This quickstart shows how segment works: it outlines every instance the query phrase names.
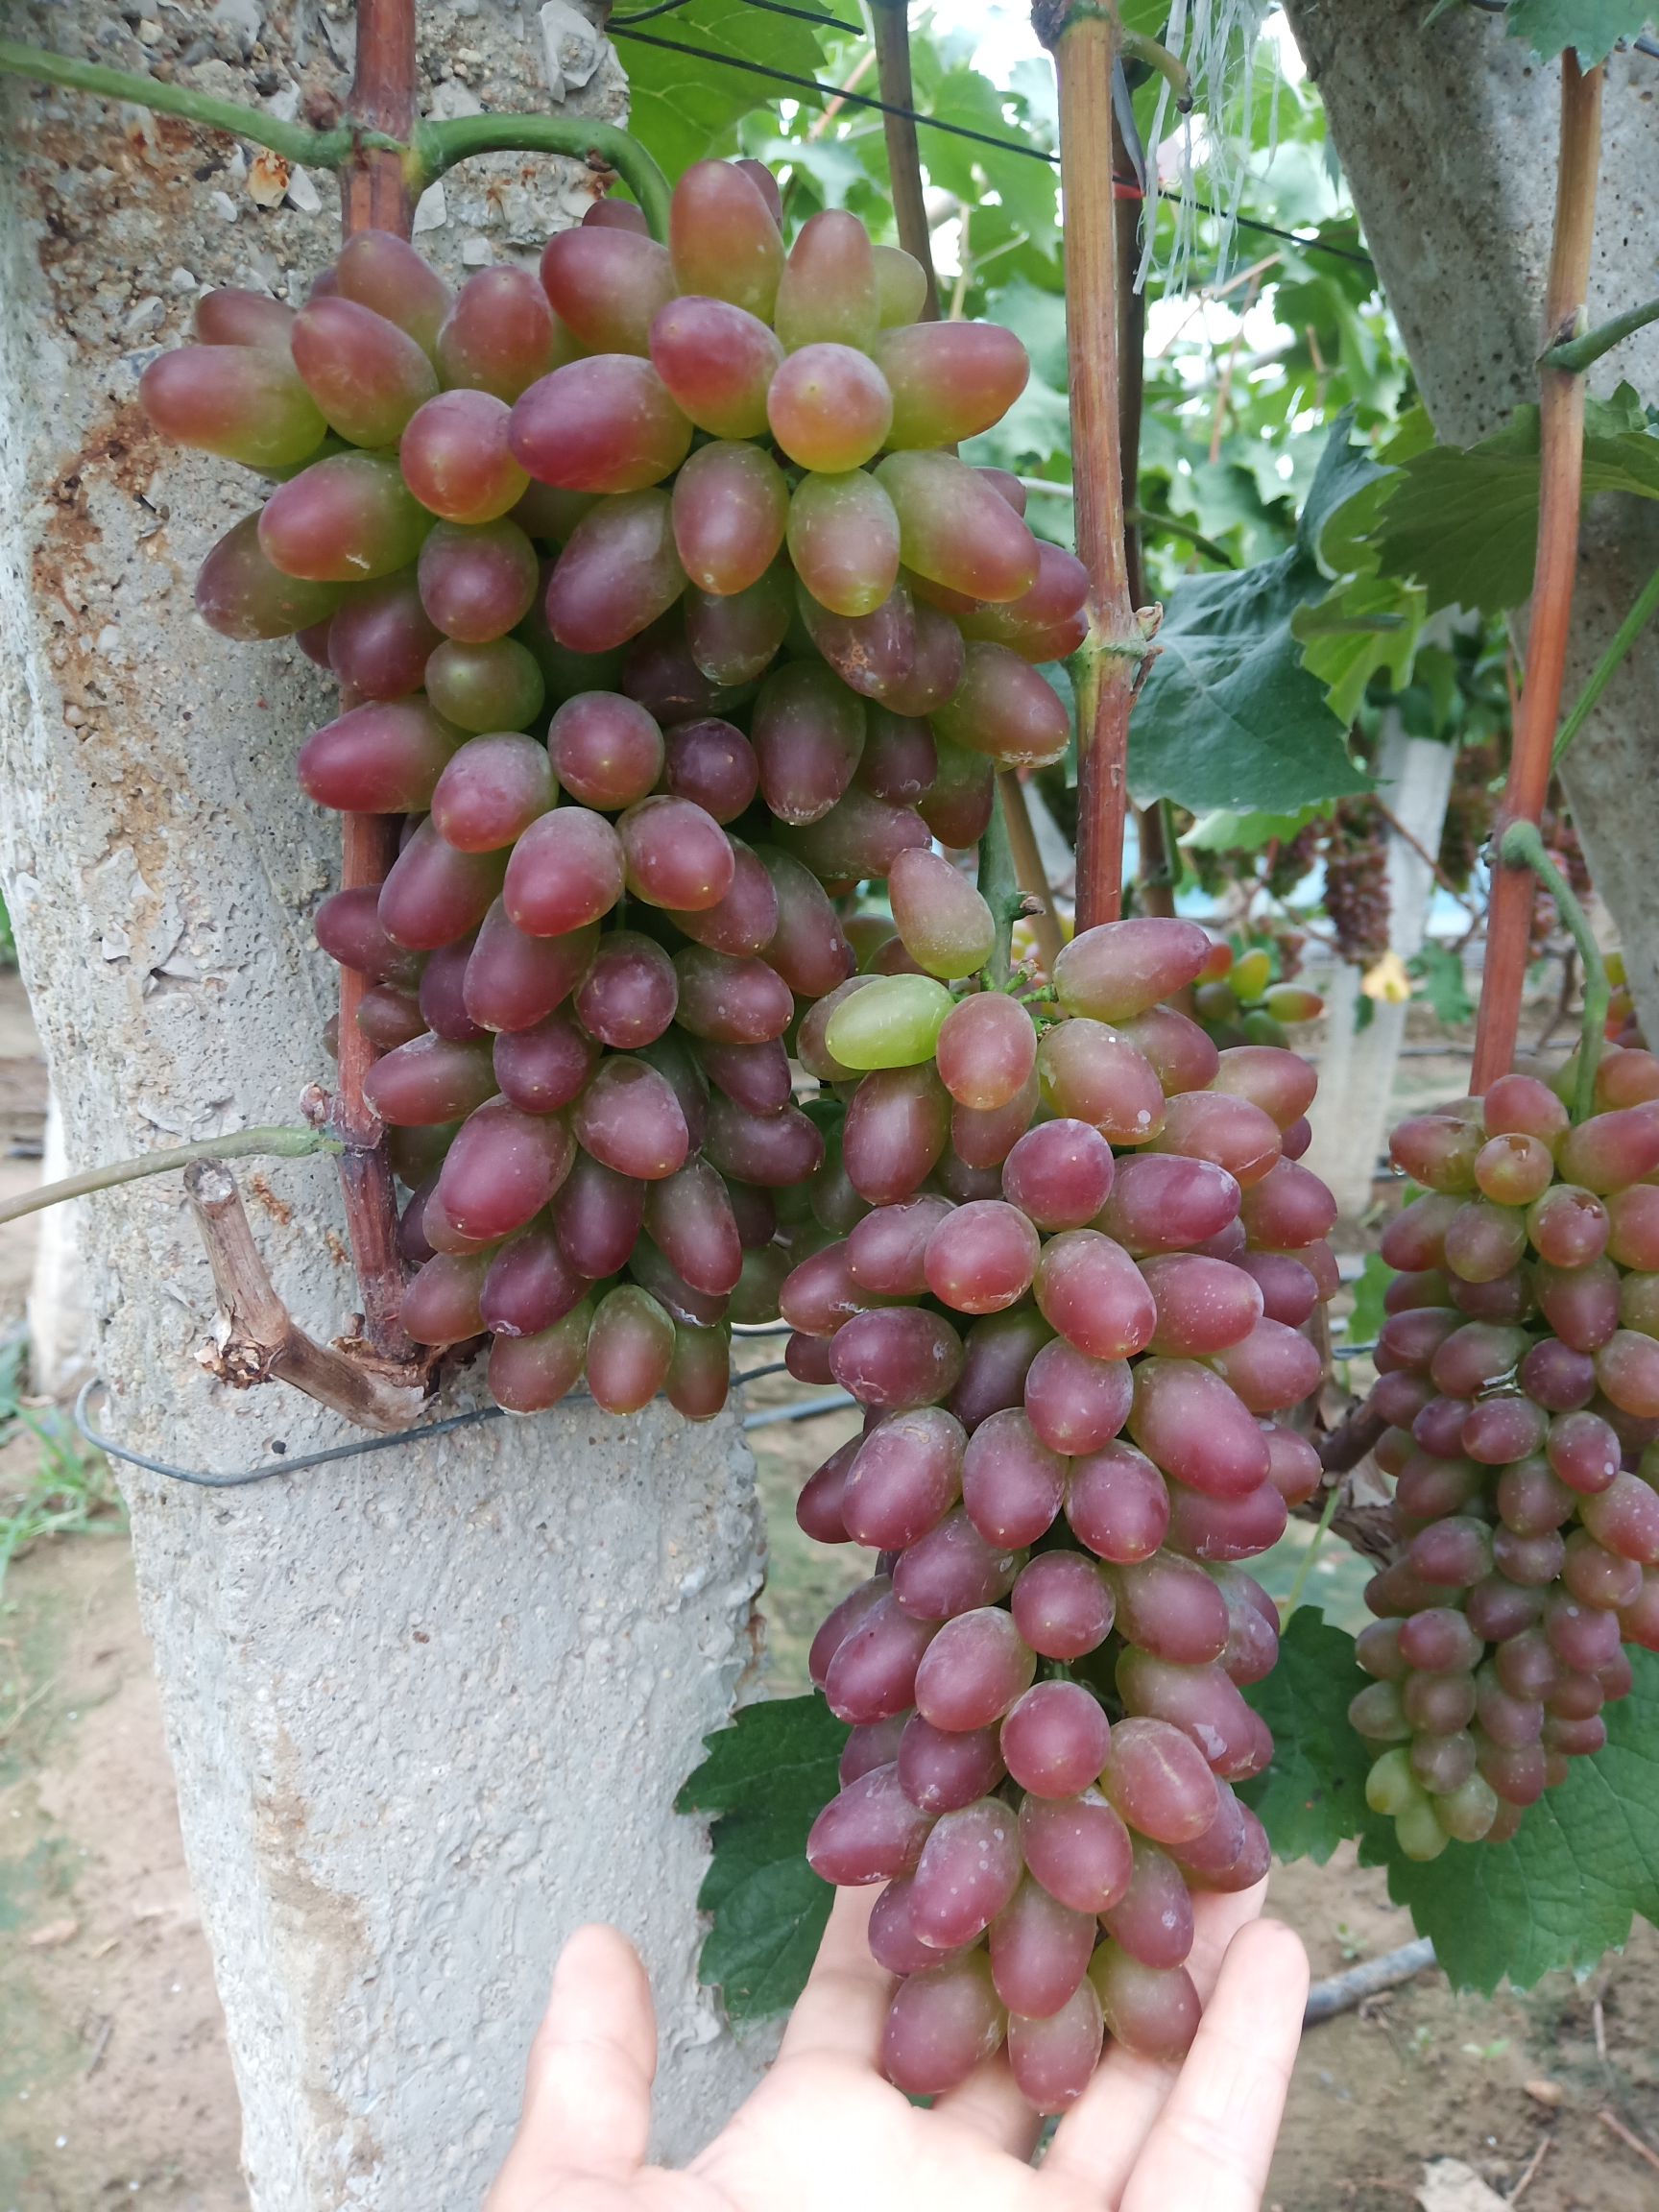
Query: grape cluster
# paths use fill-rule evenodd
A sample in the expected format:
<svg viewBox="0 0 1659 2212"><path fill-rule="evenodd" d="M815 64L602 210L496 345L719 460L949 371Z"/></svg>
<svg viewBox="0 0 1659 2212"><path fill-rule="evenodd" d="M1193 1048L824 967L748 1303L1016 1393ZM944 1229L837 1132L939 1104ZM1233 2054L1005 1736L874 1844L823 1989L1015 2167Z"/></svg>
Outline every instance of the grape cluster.
<svg viewBox="0 0 1659 2212"><path fill-rule="evenodd" d="M1274 1663L1277 1609L1238 1562L1268 1550L1322 1479L1318 1454L1286 1416L1318 1385L1321 1359L1302 1327L1335 1287L1331 1193L1293 1158L1306 1142L1313 1070L1293 1052L1251 1044L1222 1051L1166 999L1203 973L1212 946L1195 924L1145 917L1086 930L1057 959L1051 1001L948 984L981 970L992 937L987 906L936 854L904 854L890 879L900 941L924 974L859 975L830 996L802 1027L802 1062L848 1094L838 1157L843 1198L781 1289L796 1372L836 1381L865 1408L865 1429L808 1479L797 1513L808 1535L875 1551L877 1572L824 1622L809 1661L833 1713L852 1725L837 1794L812 1828L809 1862L836 1885L885 1885L870 1926L874 1955L901 1979L883 2033L886 2073L911 2094L945 2092L1006 2039L1015 2082L1034 2108L1055 2113L1081 2094L1109 2032L1130 2049L1166 2058L1187 2048L1199 2008L1184 1963L1192 1936L1192 1889L1245 1887L1266 1871L1266 1838L1231 1787L1267 1764L1272 1740L1240 1693Z"/></svg>
<svg viewBox="0 0 1659 2212"><path fill-rule="evenodd" d="M1387 950L1391 911L1387 878L1387 837L1383 820L1371 801L1361 798L1338 802L1326 835L1324 902L1340 952L1351 961L1371 961Z"/></svg>
<svg viewBox="0 0 1659 2212"><path fill-rule="evenodd" d="M1353 1725L1382 1748L1367 1785L1373 1809L1393 1815L1407 1855L1430 1860L1451 1839L1506 1839L1528 1805L1606 1740L1601 1709L1632 1687L1624 1642L1659 1650L1659 1059L1611 1046L1597 1071L1594 1115L1574 1126L1557 1090L1527 1074L1504 1075L1481 1098L1403 1122L1392 1138L1393 1160L1425 1190L1387 1227L1381 1251L1392 1268L1373 1406L1389 1421L1375 1458L1393 1479L1403 1550L1372 1581L1366 1599L1378 1620L1359 1636L1358 1658L1374 1681L1353 1701Z"/></svg>
<svg viewBox="0 0 1659 2212"><path fill-rule="evenodd" d="M1487 738L1474 744L1465 744L1456 751L1438 854L1439 867L1455 891L1468 890L1482 850L1490 837L1495 808L1494 781L1502 767L1495 739Z"/></svg>
<svg viewBox="0 0 1659 2212"><path fill-rule="evenodd" d="M1194 1011L1200 1023L1217 1046L1228 1048L1246 1044L1284 1048L1288 1045L1287 1027L1315 1019L1324 1011L1320 995L1287 980L1274 981L1274 948L1254 943L1237 956L1227 943L1214 944L1194 989ZM1280 974L1287 976L1291 969L1281 949Z"/></svg>
<svg viewBox="0 0 1659 2212"><path fill-rule="evenodd" d="M962 463L953 445L998 421L1027 380L1022 342L989 324L920 324L922 269L838 211L810 217L785 252L776 182L758 163L706 161L675 189L666 245L625 204L606 202L547 244L539 272L496 266L452 290L403 240L373 230L352 237L299 312L247 292L212 292L197 308L197 344L161 356L144 373L142 400L162 431L285 480L206 556L196 603L213 628L239 639L292 634L347 686L348 709L301 748L300 782L322 805L403 820L401 847L382 887L341 890L317 914L319 943L367 980L355 1022L380 1056L365 1084L405 1184L403 1328L416 1342L445 1346L492 1334L491 1388L514 1411L549 1406L581 1377L607 1410L632 1411L661 1387L686 1414L711 1415L726 1397L727 1324L776 1313L778 1197L820 1169L824 1129L795 1103L788 1045L805 1011L850 977L856 961L831 900L933 840L971 847L989 819L997 766L1051 761L1068 743L1068 712L1035 664L1071 651L1086 628L1081 565L1030 534L1017 479Z"/></svg>

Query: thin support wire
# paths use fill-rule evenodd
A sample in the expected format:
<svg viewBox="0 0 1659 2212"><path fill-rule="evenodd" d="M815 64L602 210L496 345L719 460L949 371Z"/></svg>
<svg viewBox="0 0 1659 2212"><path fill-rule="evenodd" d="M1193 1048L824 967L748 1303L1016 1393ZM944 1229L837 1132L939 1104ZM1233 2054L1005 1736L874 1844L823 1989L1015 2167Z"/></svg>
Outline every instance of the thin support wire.
<svg viewBox="0 0 1659 2212"><path fill-rule="evenodd" d="M821 11L786 4L786 0L745 0L745 4L766 12L834 30L851 36L862 36L862 28ZM690 4L690 0L659 0L659 4L632 13L610 17L607 27L610 31L628 30L637 25L677 12Z"/></svg>
<svg viewBox="0 0 1659 2212"><path fill-rule="evenodd" d="M187 1469L131 1450L90 1426L86 1410L92 1396L108 1389L102 1378L94 1375L83 1385L71 1409L74 1426L84 1440L111 1458L193 1486L211 1489L237 1487L374 1453L408 1448L505 1416L503 1408L493 1405L391 1434L368 1436L301 1455L285 1456L255 1466L227 1473ZM785 1371L784 1361L732 1373L729 1387L738 1389L763 1377ZM590 1393L584 1390L568 1392L560 1405L592 1404ZM791 1407L776 1417L799 1418ZM763 1425L763 1421L744 1423L745 1428ZM813 1402L812 1409L825 1409L820 1402Z"/></svg>
<svg viewBox="0 0 1659 2212"><path fill-rule="evenodd" d="M1014 139L999 137L819 80L787 72L717 50L693 46L630 28L630 21L638 19L612 18L611 29L622 36L665 51L739 70L794 89L884 114L905 118L924 128L1058 167L1057 153ZM1240 228L1370 270L1375 266L1369 253L1329 243L1241 213L1229 218L1210 204L1193 198L1190 203L1198 214L1233 222ZM1127 179L1121 189L1138 189Z"/></svg>

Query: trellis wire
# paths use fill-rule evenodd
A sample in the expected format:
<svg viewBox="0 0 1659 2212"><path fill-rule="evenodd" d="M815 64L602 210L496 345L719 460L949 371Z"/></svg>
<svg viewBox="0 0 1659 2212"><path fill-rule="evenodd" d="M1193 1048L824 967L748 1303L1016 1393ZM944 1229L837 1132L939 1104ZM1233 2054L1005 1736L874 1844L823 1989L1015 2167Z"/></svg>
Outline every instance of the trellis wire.
<svg viewBox="0 0 1659 2212"><path fill-rule="evenodd" d="M85 1412L93 1394L107 1390L103 1378L94 1375L80 1388L70 1417L84 1441L115 1460L197 1487L218 1489L241 1486L374 1453L409 1448L477 1425L505 1417L505 1408L492 1405L391 1434L370 1436L308 1454L281 1457L260 1465L226 1473L183 1468L131 1450L92 1427ZM728 1386L735 1390L762 1378L786 1371L786 1362L779 1361L731 1374ZM590 1392L571 1391L560 1405L593 1404Z"/></svg>
<svg viewBox="0 0 1659 2212"><path fill-rule="evenodd" d="M1003 138L820 80L777 69L771 65L629 28L624 19L612 19L611 30L623 37L668 52L742 71L797 90L812 93L840 104L903 117L924 128L1057 167L1060 156L1052 151L1011 138ZM1310 237L1258 218L1227 211L1187 193L1182 202L1195 213L1370 270L1374 265L1369 253Z"/></svg>

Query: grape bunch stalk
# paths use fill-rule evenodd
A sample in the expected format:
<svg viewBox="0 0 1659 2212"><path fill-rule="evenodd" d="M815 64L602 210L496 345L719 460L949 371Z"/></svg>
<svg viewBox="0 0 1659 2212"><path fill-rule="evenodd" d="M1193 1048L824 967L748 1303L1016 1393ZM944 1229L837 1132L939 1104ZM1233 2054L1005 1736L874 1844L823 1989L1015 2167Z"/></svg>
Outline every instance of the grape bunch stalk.
<svg viewBox="0 0 1659 2212"><path fill-rule="evenodd" d="M1317 1452L1287 1417L1318 1385L1322 1361L1303 1327L1336 1287L1331 1193L1292 1157L1305 1146L1315 1076L1299 1055L1268 1045L1220 1048L1168 999L1203 973L1213 948L1195 924L1143 917L1090 928L1061 951L1048 998L991 983L992 912L937 854L903 854L889 882L901 946L923 974L862 974L830 995L802 1026L802 1062L845 1096L835 1216L805 1229L781 1298L797 1372L835 1380L865 1408L865 1429L812 1474L797 1505L808 1535L876 1551L876 1572L826 1620L809 1655L813 1677L850 1731L837 1794L813 1826L807 1858L835 1885L884 1885L870 1926L875 1957L900 1978L883 2036L887 2075L912 2094L943 2093L1006 2040L1015 2083L1039 2112L1059 2112L1082 2092L1110 2034L1136 2052L1171 2058L1190 2042L1199 2006L1187 1971L1193 1888L1243 1888L1266 1872L1268 1842L1233 1786L1264 1768L1272 1739L1240 1692L1273 1665L1279 1615L1240 1562L1268 1550L1323 1479Z"/></svg>
<svg viewBox="0 0 1659 2212"><path fill-rule="evenodd" d="M1353 1726L1380 1747L1367 1786L1373 1810L1393 1816L1402 1850L1431 1860L1452 1840L1506 1839L1527 1807L1607 1740L1602 1709L1633 1687L1625 1643L1659 1650L1659 1058L1609 1046L1596 1071L1592 1114L1575 1124L1564 1102L1578 1081L1575 1061L1551 1086L1524 1072L1503 1076L1479 1098L1404 1121L1392 1138L1393 1160L1424 1190L1384 1232L1382 1257L1399 1273L1388 1287L1372 1404L1389 1422L1374 1456L1392 1479L1403 1547L1366 1592L1376 1621L1358 1637L1358 1659L1374 1680L1353 1700Z"/></svg>
<svg viewBox="0 0 1659 2212"><path fill-rule="evenodd" d="M280 481L205 557L195 593L204 619L233 639L292 635L347 687L347 709L300 748L300 783L322 805L401 821L400 847L383 885L340 890L317 913L319 944L366 981L354 1021L379 1055L364 1085L404 1186L402 1329L419 1344L445 1348L491 1335L489 1384L501 1407L531 1413L586 1381L601 1407L632 1412L661 1389L688 1416L712 1415L727 1396L729 1323L770 1319L784 1271L777 1201L820 1170L824 1130L795 1103L789 1046L803 1020L856 965L833 901L938 839L971 847L988 823L997 767L1053 761L1068 744L1067 709L1035 664L1072 651L1087 628L1081 565L1029 532L1017 479L961 462L953 447L998 421L1027 381L1024 346L991 324L920 324L924 271L840 211L808 218L786 251L776 181L758 163L700 162L677 185L663 243L633 205L607 200L547 244L539 269L490 267L453 291L404 240L373 230L352 237L299 311L248 291L214 291L198 305L195 345L158 356L143 375L141 398L160 430Z"/></svg>

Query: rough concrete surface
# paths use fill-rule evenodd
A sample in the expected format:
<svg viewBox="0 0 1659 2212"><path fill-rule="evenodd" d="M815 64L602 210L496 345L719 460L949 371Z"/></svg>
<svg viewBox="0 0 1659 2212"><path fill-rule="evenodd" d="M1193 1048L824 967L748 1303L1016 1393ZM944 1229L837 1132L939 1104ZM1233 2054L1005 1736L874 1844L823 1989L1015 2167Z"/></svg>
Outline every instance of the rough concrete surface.
<svg viewBox="0 0 1659 2212"><path fill-rule="evenodd" d="M496 1422L433 1445L218 1495L139 1476L130 1485L146 1623L155 1641L190 1860L212 1946L245 2111L245 2157L256 2212L476 2202L503 2146L557 1939L585 1916L616 1917L643 1941L663 2021L662 2142L671 2152L697 2141L752 2073L694 1984L695 1903L707 1839L670 1811L674 1791L750 1663L758 1547L750 1460L731 1419L692 1431L661 1408L619 1424L581 1407L531 1423ZM308 919L334 878L338 833L293 788L293 753L329 708L328 688L293 647L231 646L194 620L189 584L202 553L258 494L230 466L163 447L133 404L137 376L156 347L178 342L203 287L232 280L297 297L334 241L332 180L301 178L276 210L257 206L232 142L190 126L6 81L0 113L0 867L74 1165L295 1115L301 1086L327 1073L320 1037L334 993ZM211 1283L175 1181L107 1193L84 1208L87 1311L112 1434L184 1466L228 1469L341 1440L341 1422L276 1387L232 1399L195 1364L212 1314ZM9 34L293 110L344 89L351 53L349 8L171 0L149 14L84 0L13 12ZM529 254L592 186L571 167L501 156L452 178L421 206L422 245L451 270ZM354 1303L331 1170L303 1161L242 1173L256 1234L293 1313L320 1335L342 1329ZM421 11L428 108L538 106L544 55L538 20L463 1ZM575 99L615 115L623 81L609 58Z"/></svg>

